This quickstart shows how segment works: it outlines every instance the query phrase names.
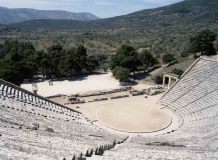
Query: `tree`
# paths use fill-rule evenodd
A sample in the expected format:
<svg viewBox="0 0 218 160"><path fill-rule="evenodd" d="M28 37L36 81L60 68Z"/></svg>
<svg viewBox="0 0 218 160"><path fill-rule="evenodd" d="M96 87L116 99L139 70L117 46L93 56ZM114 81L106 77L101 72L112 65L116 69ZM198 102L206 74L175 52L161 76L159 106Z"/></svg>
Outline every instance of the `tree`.
<svg viewBox="0 0 218 160"><path fill-rule="evenodd" d="M91 149L90 154L90 158L93 154L93 149Z"/></svg>
<svg viewBox="0 0 218 160"><path fill-rule="evenodd" d="M90 157L89 151L87 149L85 156L86 157Z"/></svg>
<svg viewBox="0 0 218 160"><path fill-rule="evenodd" d="M80 155L80 158L84 157L83 156L82 152Z"/></svg>
<svg viewBox="0 0 218 160"><path fill-rule="evenodd" d="M98 151L98 154L96 155L103 155L104 153L103 147L101 146Z"/></svg>
<svg viewBox="0 0 218 160"><path fill-rule="evenodd" d="M98 155L98 146L95 151L95 155Z"/></svg>
<svg viewBox="0 0 218 160"><path fill-rule="evenodd" d="M112 71L115 78L121 82L125 81L126 80L130 77L130 73L128 69L123 67L118 67L120 66L117 67Z"/></svg>
<svg viewBox="0 0 218 160"><path fill-rule="evenodd" d="M108 65L108 61L109 55L103 54L97 54L94 56L97 61L98 61L100 69L101 68L103 68L107 65L108 68L109 66Z"/></svg>
<svg viewBox="0 0 218 160"><path fill-rule="evenodd" d="M73 58L74 58L75 66L75 71L77 72L81 72L83 68L86 68L87 66L87 52L86 48L82 45L79 45L79 46L76 50L75 54Z"/></svg>
<svg viewBox="0 0 218 160"><path fill-rule="evenodd" d="M99 63L96 65L99 65L95 67L97 67L104 70L106 73L110 66L110 60L108 55L102 54L98 54L94 56L93 55L94 59Z"/></svg>
<svg viewBox="0 0 218 160"><path fill-rule="evenodd" d="M138 66L140 65L140 62L137 57L138 56L136 50L132 47L128 45L123 45L117 50L116 54L112 56L111 61L111 68L112 70L117 67L119 66L129 69L132 73L132 71L136 71Z"/></svg>
<svg viewBox="0 0 218 160"><path fill-rule="evenodd" d="M163 76L158 75L158 76L155 77L154 80L156 84L162 84L163 82Z"/></svg>
<svg viewBox="0 0 218 160"><path fill-rule="evenodd" d="M93 56L89 56L87 60L86 70L90 72L94 71L95 70L99 67L99 63L95 57Z"/></svg>
<svg viewBox="0 0 218 160"><path fill-rule="evenodd" d="M32 44L30 43L14 41L5 41L5 43L0 46L0 78L4 79L7 81L14 83L18 85L22 83L24 79L32 79L34 75L42 74L45 79L60 78L66 78L71 77L76 74L80 73L84 70L91 72L95 70L99 65L98 60L93 56L87 56L87 51L84 46L81 45L76 48L67 49L63 49L61 45L53 45L46 50L48 51L39 51L41 52L36 51Z"/></svg>
<svg viewBox="0 0 218 160"><path fill-rule="evenodd" d="M52 64L51 66L50 55L49 57L48 53L43 52L39 52L39 54L37 58L36 56L36 60L38 63L38 69L41 74L42 74L45 79L52 78L52 66L51 68Z"/></svg>
<svg viewBox="0 0 218 160"><path fill-rule="evenodd" d="M164 54L162 57L163 64L164 63L166 64L174 61L176 61L176 59L173 54Z"/></svg>
<svg viewBox="0 0 218 160"><path fill-rule="evenodd" d="M37 65L35 61L34 56L36 53L35 48L29 43L23 43L25 42L20 43L16 41L6 41L2 48L1 52L5 52L4 56L0 59L0 78L4 79L5 80L16 84L19 85L23 82L24 79L31 79L37 72Z"/></svg>
<svg viewBox="0 0 218 160"><path fill-rule="evenodd" d="M72 48L68 50L64 50L58 65L58 69L60 74L62 75L60 76L67 77L71 77L76 73L77 63L75 60L75 50L76 49Z"/></svg>
<svg viewBox="0 0 218 160"><path fill-rule="evenodd" d="M128 45L123 45L117 50L116 54L111 57L111 69L113 73L114 77L120 81L123 81L128 79L130 75L130 72L132 72L136 71L139 65L140 65L140 61L138 59L138 55L135 49L132 47Z"/></svg>
<svg viewBox="0 0 218 160"><path fill-rule="evenodd" d="M100 155L103 155L104 153L104 151L102 147L100 150Z"/></svg>
<svg viewBox="0 0 218 160"><path fill-rule="evenodd" d="M157 61L153 56L148 50L146 50L144 51L138 55L138 59L139 59L144 69L144 71L148 68L152 66L157 63L159 63Z"/></svg>
<svg viewBox="0 0 218 160"><path fill-rule="evenodd" d="M76 160L76 156L74 155L72 159L72 160Z"/></svg>
<svg viewBox="0 0 218 160"><path fill-rule="evenodd" d="M201 52L202 55L212 55L216 54L216 52L214 46L214 42L216 39L216 35L217 37L216 33L213 32L209 30L203 30L199 32L198 32L196 36L190 38L189 46L189 50L192 54L193 53Z"/></svg>
<svg viewBox="0 0 218 160"><path fill-rule="evenodd" d="M48 66L51 73L52 78L56 78L61 76L60 75L58 68L58 65L60 61L63 51L63 49L61 45L54 45L50 47L47 52L48 52L48 57L47 57L49 61L49 66Z"/></svg>
<svg viewBox="0 0 218 160"><path fill-rule="evenodd" d="M116 140L114 140L113 145L113 147L115 147L117 143L116 144Z"/></svg>

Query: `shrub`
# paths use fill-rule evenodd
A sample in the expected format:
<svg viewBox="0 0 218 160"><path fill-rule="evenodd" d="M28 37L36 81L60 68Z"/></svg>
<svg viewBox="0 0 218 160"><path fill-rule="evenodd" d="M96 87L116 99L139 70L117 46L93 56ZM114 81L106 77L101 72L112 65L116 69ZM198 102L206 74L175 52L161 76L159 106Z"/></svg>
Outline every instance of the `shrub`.
<svg viewBox="0 0 218 160"><path fill-rule="evenodd" d="M73 156L72 160L76 160L76 156L74 154L74 158Z"/></svg>
<svg viewBox="0 0 218 160"><path fill-rule="evenodd" d="M103 155L104 153L103 147L101 147L100 149L99 147L98 155Z"/></svg>
<svg viewBox="0 0 218 160"><path fill-rule="evenodd" d="M117 146L116 145L116 141L113 142L113 147Z"/></svg>
<svg viewBox="0 0 218 160"><path fill-rule="evenodd" d="M154 80L156 84L162 84L163 82L163 76L158 75L158 76L155 77Z"/></svg>
<svg viewBox="0 0 218 160"><path fill-rule="evenodd" d="M81 153L79 158L77 159L80 160L86 160L86 158L84 158L82 153Z"/></svg>
<svg viewBox="0 0 218 160"><path fill-rule="evenodd" d="M93 149L91 149L90 154L90 158L93 154Z"/></svg>
<svg viewBox="0 0 218 160"><path fill-rule="evenodd" d="M180 69L174 68L172 71L172 73L180 76L184 73L184 71Z"/></svg>
<svg viewBox="0 0 218 160"><path fill-rule="evenodd" d="M86 157L90 157L89 151L87 149L85 156Z"/></svg>
<svg viewBox="0 0 218 160"><path fill-rule="evenodd" d="M120 81L121 82L125 81L126 80L130 77L130 73L128 69L126 68L121 67L117 67L112 71L114 76L114 77Z"/></svg>
<svg viewBox="0 0 218 160"><path fill-rule="evenodd" d="M208 30L203 30L199 32L195 35L196 36L190 38L189 46L189 50L191 53L195 53L199 52L203 55L215 55L216 53L215 46L214 48L214 43L216 39L217 35L215 32Z"/></svg>
<svg viewBox="0 0 218 160"><path fill-rule="evenodd" d="M98 146L95 151L95 155L98 155Z"/></svg>
<svg viewBox="0 0 218 160"><path fill-rule="evenodd" d="M154 58L154 56L147 50L145 50L145 51L139 54L138 57L139 61L140 61L142 66L144 70L144 71L148 68L155 65L156 64L158 64L158 60Z"/></svg>
<svg viewBox="0 0 218 160"><path fill-rule="evenodd" d="M173 54L164 54L162 57L163 64L164 63L166 64L174 61L176 61L176 59Z"/></svg>

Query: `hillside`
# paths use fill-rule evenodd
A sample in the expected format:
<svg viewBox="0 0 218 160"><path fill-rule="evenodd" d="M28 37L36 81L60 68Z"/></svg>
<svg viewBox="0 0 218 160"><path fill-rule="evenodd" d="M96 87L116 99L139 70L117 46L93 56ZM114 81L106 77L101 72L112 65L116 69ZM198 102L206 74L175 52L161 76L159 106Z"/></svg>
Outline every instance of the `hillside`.
<svg viewBox="0 0 218 160"><path fill-rule="evenodd" d="M98 19L98 17L90 13L76 13L63 11L55 10L39 10L22 8L16 9L11 9L3 7L0 7L0 23L2 24L6 24L17 23L26 21L30 20L43 19L59 19L78 20L85 21L90 20L94 20Z"/></svg>
<svg viewBox="0 0 218 160"><path fill-rule="evenodd" d="M185 0L185 1L167 6L154 9L149 9L122 16L104 19L100 19L92 21L53 20L40 20L28 21L11 25L7 27L7 32L1 32L1 40L7 38L15 37L21 40L31 40L40 49L45 48L53 43L58 43L63 44L67 47L71 47L83 42L88 49L90 54L96 54L100 53L111 54L123 43L129 43L138 49L139 48L148 48L155 54L159 55L163 53L171 53L179 55L184 54L187 50L187 45L188 39L198 31L205 28L210 29L218 33L218 1L210 0Z"/></svg>
<svg viewBox="0 0 218 160"><path fill-rule="evenodd" d="M71 21L55 20L41 20L31 21L13 25L13 26L26 29L59 29L61 28L57 25L61 23L63 29L107 29L118 28L125 27L123 28L139 27L154 28L161 27L167 27L177 25L185 25L190 24L188 25L207 23L218 23L218 1L210 0L185 0L185 1L171 5L159 8L154 9L150 9L144 10L127 15L110 18L104 19L88 22ZM43 19L45 18L40 18Z"/></svg>

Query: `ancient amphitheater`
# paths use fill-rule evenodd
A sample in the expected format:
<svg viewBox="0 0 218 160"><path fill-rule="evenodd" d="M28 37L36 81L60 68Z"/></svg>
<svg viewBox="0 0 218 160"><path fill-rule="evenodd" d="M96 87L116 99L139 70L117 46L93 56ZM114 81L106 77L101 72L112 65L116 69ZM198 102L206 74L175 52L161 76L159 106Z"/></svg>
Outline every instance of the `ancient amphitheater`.
<svg viewBox="0 0 218 160"><path fill-rule="evenodd" d="M98 103L105 108L98 110L98 114L89 115L83 114L83 108L81 108L81 112L75 108L59 104L4 81L0 79L0 160L18 160L22 159L37 160L74 160L78 159L109 160L122 160L163 159L172 160L177 159L192 160L218 160L218 154L218 62L205 58L201 58L196 60L174 85L160 97L158 101L152 103L156 106L152 108L144 108L140 98L146 99L144 96L135 97L131 97L126 100L123 97L122 101L112 101L119 106L118 108L106 103ZM147 122L143 125L135 125L139 121ZM138 116L137 120L131 119L131 116ZM132 103L131 99L138 103ZM134 105L134 110L130 107ZM92 119L100 120L98 122ZM116 124L112 126L109 124Z"/></svg>

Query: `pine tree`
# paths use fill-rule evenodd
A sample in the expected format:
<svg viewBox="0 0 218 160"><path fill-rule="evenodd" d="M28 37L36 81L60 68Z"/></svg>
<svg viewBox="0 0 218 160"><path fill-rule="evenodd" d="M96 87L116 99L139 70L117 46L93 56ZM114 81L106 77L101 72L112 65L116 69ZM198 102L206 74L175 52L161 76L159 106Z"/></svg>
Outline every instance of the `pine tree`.
<svg viewBox="0 0 218 160"><path fill-rule="evenodd" d="M93 149L91 149L90 154L90 158L93 154Z"/></svg>
<svg viewBox="0 0 218 160"><path fill-rule="evenodd" d="M76 160L76 156L74 154L74 158L73 156L72 160Z"/></svg>
<svg viewBox="0 0 218 160"><path fill-rule="evenodd" d="M98 146L95 151L95 155L98 155Z"/></svg>
<svg viewBox="0 0 218 160"><path fill-rule="evenodd" d="M99 155L103 155L104 151L102 146L101 148L99 148L98 156Z"/></svg>
<svg viewBox="0 0 218 160"><path fill-rule="evenodd" d="M87 149L85 156L86 157L90 157L89 151Z"/></svg>
<svg viewBox="0 0 218 160"><path fill-rule="evenodd" d="M113 144L113 148L116 144L116 140L114 140Z"/></svg>

